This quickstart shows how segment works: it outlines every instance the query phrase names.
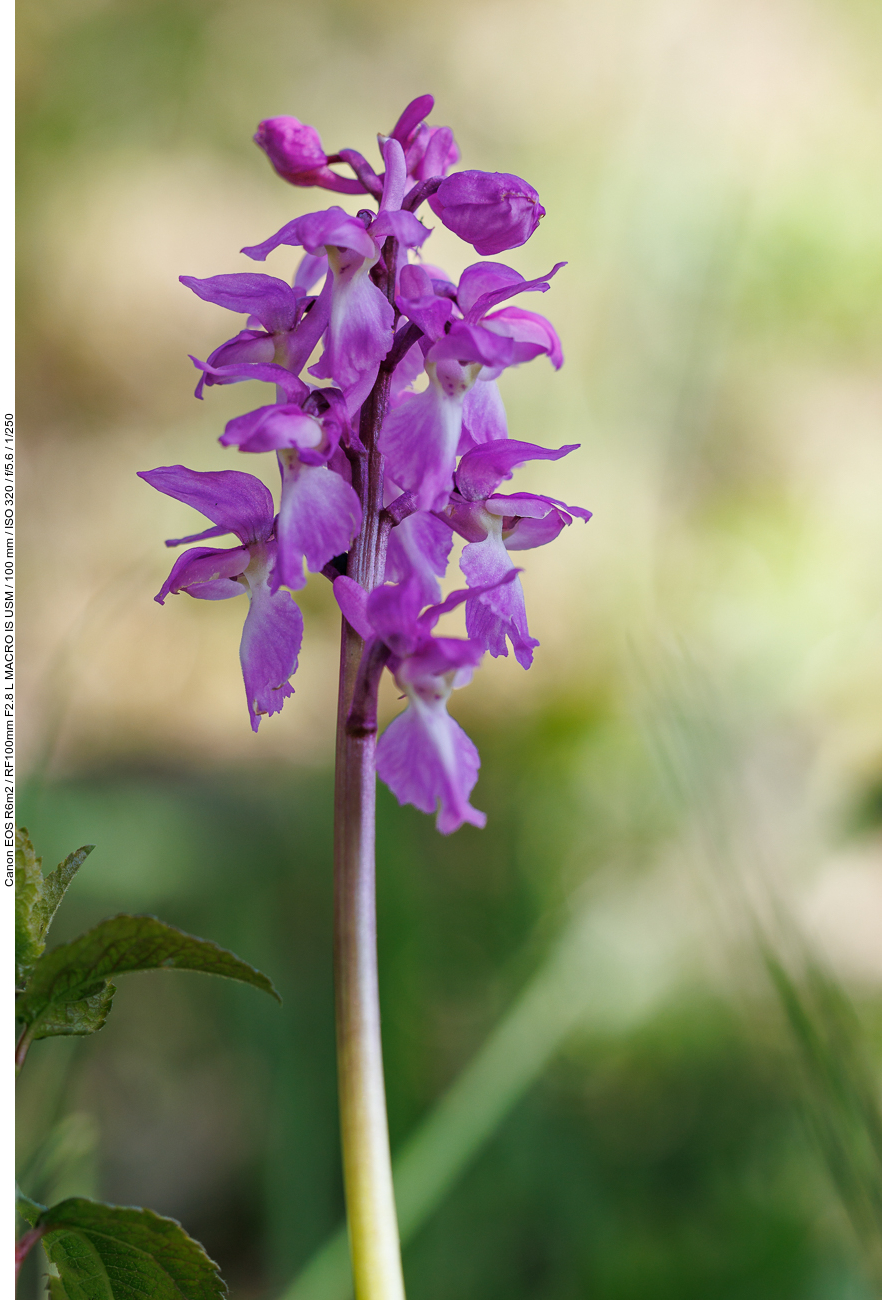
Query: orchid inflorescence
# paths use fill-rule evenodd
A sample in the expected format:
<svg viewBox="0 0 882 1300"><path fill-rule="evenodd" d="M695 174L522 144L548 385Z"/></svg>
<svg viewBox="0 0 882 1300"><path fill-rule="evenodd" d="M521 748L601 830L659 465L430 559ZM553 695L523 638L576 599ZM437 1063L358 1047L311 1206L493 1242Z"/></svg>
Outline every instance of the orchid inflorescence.
<svg viewBox="0 0 882 1300"><path fill-rule="evenodd" d="M201 361L197 397L208 387L255 379L275 385L275 401L229 420L219 442L247 453L275 453L282 478L279 509L261 480L240 471L199 472L176 464L141 473L152 486L203 513L212 527L166 545L195 544L178 558L155 600L180 592L209 601L249 594L240 654L252 729L291 696L304 622L291 593L305 586L304 568L330 577L343 616L365 642L352 711L369 698L386 667L408 701L377 742L376 770L400 801L434 813L442 833L487 820L469 801L480 763L474 744L446 711L451 690L467 683L484 653L507 656L509 641L520 665L529 668L537 641L529 635L522 586L509 553L545 545L588 510L528 491L506 496L498 487L529 460L563 458L577 446L549 448L510 439L496 380L504 370L545 354L556 369L564 362L559 337L545 317L509 303L518 294L546 291L563 262L533 281L501 262L481 260L467 267L457 283L422 257L430 230L415 214L425 201L441 223L486 258L525 244L544 214L535 189L514 175L474 171L447 174L460 157L450 128L426 125L434 100L426 94L407 105L389 137L379 136L384 171L378 174L355 149L327 156L315 129L287 116L263 121L254 137L280 176L293 184L364 196L371 205L351 215L336 205L295 218L266 240L241 251L257 262L284 244L305 250L291 283L260 272L180 279L201 299L248 316L245 327ZM372 591L347 566L347 556L372 510L383 567ZM460 563L467 587L440 599L455 533L465 540ZM464 601L467 639L433 635L439 617ZM379 495L365 468L370 456L383 458ZM231 533L238 545L222 550L201 543ZM372 726L370 703L352 725ZM339 175L331 165L346 165L354 176Z"/></svg>

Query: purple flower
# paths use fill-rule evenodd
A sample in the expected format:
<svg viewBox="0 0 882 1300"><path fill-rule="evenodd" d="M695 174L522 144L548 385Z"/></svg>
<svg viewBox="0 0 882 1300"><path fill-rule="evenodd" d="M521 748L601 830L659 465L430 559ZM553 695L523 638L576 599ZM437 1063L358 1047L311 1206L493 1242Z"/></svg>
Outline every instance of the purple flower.
<svg viewBox="0 0 882 1300"><path fill-rule="evenodd" d="M277 374L279 368L295 376L303 367L328 325L331 307L331 284L315 299L308 295L308 288L328 269L326 260L307 255L302 261L293 288L278 278L256 273L237 273L201 279L182 275L179 280L202 299L233 311L249 313L249 327L213 351L207 363L193 362L203 371L195 395L201 399L204 385L234 383L250 377L284 385L288 382ZM308 390L300 383L303 394Z"/></svg>
<svg viewBox="0 0 882 1300"><path fill-rule="evenodd" d="M465 171L446 178L429 201L431 208L447 228L474 247L481 256L493 255L523 245L535 230L545 210L538 202L538 193L527 182L512 174Z"/></svg>
<svg viewBox="0 0 882 1300"><path fill-rule="evenodd" d="M273 500L266 486L251 475L236 471L197 472L178 465L142 472L138 475L158 490L195 508L212 520L214 526L197 535L171 540L166 545L177 545L233 532L241 545L225 550L196 546L180 555L155 600L162 605L168 595L184 591L195 598L214 600L230 598L248 592L250 602L240 643L240 659L252 729L257 732L261 716L277 713L294 690L287 681L296 670L303 629L302 613L288 592L271 592L270 577L276 560L277 544L273 534Z"/></svg>
<svg viewBox="0 0 882 1300"><path fill-rule="evenodd" d="M400 584L415 576L424 605L441 599L441 591L439 580L446 572L454 535L446 524L428 512L418 511L406 517L391 530L388 539L384 581ZM399 492L387 479L387 505Z"/></svg>
<svg viewBox="0 0 882 1300"><path fill-rule="evenodd" d="M411 213L382 209L368 231L363 222L336 207L294 219L260 245L243 248L242 252L256 260L264 260L268 252L283 244L302 246L313 256L326 252L329 264L330 312L324 351L318 363L309 369L315 377L332 379L344 392L351 412L359 407L376 380L379 365L393 343L394 308L370 277L370 271L381 256L376 237L392 236L416 247L429 233ZM403 162L399 188L404 189Z"/></svg>
<svg viewBox="0 0 882 1300"><path fill-rule="evenodd" d="M420 510L442 510L452 488L456 454L464 448L506 436L505 420L500 398L491 382L505 369L546 353L557 366L563 362L560 344L552 325L533 313L506 315L517 310L509 307L485 319L484 314L506 299L523 292L548 290L550 278L565 264L559 264L546 276L529 282L511 268L493 263L479 263L463 272L454 304L448 284L432 279L425 267L402 267L397 303L399 310L424 332L425 368L430 384L421 394L404 394L384 422L379 441L393 479L416 496ZM471 396L479 377L483 391ZM463 313L463 319L452 319L456 307Z"/></svg>
<svg viewBox="0 0 882 1300"><path fill-rule="evenodd" d="M277 174L296 186L316 186L349 194L362 194L365 190L359 181L337 176L328 165L328 157L323 150L320 138L316 129L289 116L281 116L261 121L253 138L256 144L264 150Z"/></svg>
<svg viewBox="0 0 882 1300"><path fill-rule="evenodd" d="M274 594L283 585L297 590L305 585L304 562L312 572L320 572L331 559L347 550L361 527L362 509L358 496L348 481L328 465L349 426L344 401L337 389L323 389L309 396L303 406L286 403L265 406L229 421L220 440L224 446L236 445L244 452L276 451L282 479L281 502L275 530L279 551L269 587Z"/></svg>
<svg viewBox="0 0 882 1300"><path fill-rule="evenodd" d="M533 459L557 460L578 448L575 444L552 450L511 439L481 445L463 455L456 473L456 490L451 496L442 517L467 541L459 564L475 597L466 605L466 626L469 637L495 656L508 656L507 640L511 642L517 660L525 669L530 667L537 641L529 635L523 592L519 578L503 581L514 569L509 550L534 548L552 541L577 516L587 521L591 512L567 505L552 498L526 493L510 496L495 492L502 480L511 478L514 469Z"/></svg>
<svg viewBox="0 0 882 1300"><path fill-rule="evenodd" d="M376 771L402 804L412 804L427 814L438 810L436 825L446 835L468 822L483 828L487 816L470 805L469 797L476 782L480 760L473 742L447 712L447 702L453 689L467 684L483 653L482 648L462 639L434 637L430 634L441 615L469 597L470 592L460 591L419 614L424 602L416 577L398 586L380 586L368 595L360 585L344 576L334 582L334 593L345 617L368 643L381 641L390 649L389 667L409 703L380 736L376 752Z"/></svg>
<svg viewBox="0 0 882 1300"><path fill-rule="evenodd" d="M403 145L408 179L412 184L434 177L444 177L452 166L459 161L460 153L449 127L429 127L424 120L434 108L434 98L428 94L419 97L411 102L402 113L390 135Z"/></svg>

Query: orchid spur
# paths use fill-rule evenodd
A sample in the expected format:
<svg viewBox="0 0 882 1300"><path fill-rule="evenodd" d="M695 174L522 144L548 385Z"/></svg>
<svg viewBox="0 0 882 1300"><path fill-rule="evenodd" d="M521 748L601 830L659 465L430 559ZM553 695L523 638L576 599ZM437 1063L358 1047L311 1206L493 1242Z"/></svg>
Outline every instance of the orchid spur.
<svg viewBox="0 0 882 1300"><path fill-rule="evenodd" d="M401 801L433 814L444 835L487 821L471 801L481 763L475 745L447 710L453 691L470 681L485 652L504 656L510 643L521 666L529 669L538 641L530 635L520 577L509 553L548 544L587 510L535 493L501 494L498 487L527 462L570 456L577 446L547 447L511 439L497 381L507 369L545 355L556 370L564 363L560 339L547 318L510 301L524 293L546 293L565 263L532 280L504 263L483 260L468 265L457 283L422 257L433 216L485 258L523 246L546 213L533 186L511 173L454 172L460 154L449 127L428 124L433 98L424 94L407 105L388 135L380 134L377 168L354 148L327 153L315 128L289 116L260 122L255 138L278 175L295 187L329 190L362 206L351 212L339 204L295 215L274 234L241 250L253 262L272 258L278 275L251 270L181 282L204 301L240 315L239 328L204 359L191 358L200 375L196 391L255 381L272 386L268 398L228 420L219 442L246 455L275 455L281 481L278 508L261 480L239 471L202 472L175 465L141 473L151 486L208 516L213 527L170 544L198 543L231 532L239 544L227 550L195 545L179 557L156 599L180 592L202 600L250 595L240 654L251 725L278 711L291 696L304 625L295 597L311 572L330 580L342 616L335 808L335 912L339 1101L351 1259L357 1300L404 1300L391 1171L380 1037L376 954L374 810L377 774ZM378 737L377 699L381 676L389 671L406 705ZM459 563L468 585L444 598L442 589L456 535L466 541ZM435 634L439 620L459 605L465 609L466 638ZM297 268L282 264L289 248L302 250Z"/></svg>

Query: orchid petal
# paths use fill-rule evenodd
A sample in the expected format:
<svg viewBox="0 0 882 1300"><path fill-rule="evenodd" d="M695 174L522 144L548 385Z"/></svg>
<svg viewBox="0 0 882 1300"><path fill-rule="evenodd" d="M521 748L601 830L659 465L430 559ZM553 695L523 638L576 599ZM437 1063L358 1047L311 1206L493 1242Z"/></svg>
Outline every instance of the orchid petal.
<svg viewBox="0 0 882 1300"><path fill-rule="evenodd" d="M541 352L546 353L555 369L560 369L564 360L561 342L554 328L548 320L539 314L514 306L504 308L490 316L486 316L482 323L485 328L503 336L511 338L519 347L534 346Z"/></svg>
<svg viewBox="0 0 882 1300"><path fill-rule="evenodd" d="M334 291L334 275L328 274L321 292L294 332L288 335L286 341L286 359L288 368L297 375L301 371L330 323Z"/></svg>
<svg viewBox="0 0 882 1300"><path fill-rule="evenodd" d="M549 349L541 343L525 342L511 338L499 331L494 331L482 325L470 325L457 320L443 337L433 344L427 355L427 360L435 362L445 359L457 360L462 364L476 363L498 369L527 361Z"/></svg>
<svg viewBox="0 0 882 1300"><path fill-rule="evenodd" d="M431 112L434 106L434 97L428 93L414 99L404 109L390 135L390 136L405 146L414 131Z"/></svg>
<svg viewBox="0 0 882 1300"><path fill-rule="evenodd" d="M444 396L437 382L430 382L429 387L420 394L406 396L399 405L388 413L381 430L378 445L387 458L390 476L405 489L414 493L420 509L442 509L452 487L456 453L462 427L462 401Z"/></svg>
<svg viewBox="0 0 882 1300"><path fill-rule="evenodd" d="M427 128L429 138L421 159L414 165L408 156L409 168L418 182L433 177L444 177L447 173L459 160L460 152L454 138L451 128L447 127Z"/></svg>
<svg viewBox="0 0 882 1300"><path fill-rule="evenodd" d="M415 684L408 689L408 707L386 728L377 745L376 756L377 773L388 786L401 804L411 804L427 814L439 809L436 824L439 831L448 835L466 822L482 828L486 823L486 815L470 806L469 797L477 779L480 760L474 744L458 724L446 712L446 691L436 688L439 678L430 678L428 683Z"/></svg>
<svg viewBox="0 0 882 1300"><path fill-rule="evenodd" d="M258 273L235 273L200 279L189 276L180 276L179 280L202 299L233 311L247 313L256 317L265 328L272 333L292 329L300 316L300 296L282 279Z"/></svg>
<svg viewBox="0 0 882 1300"><path fill-rule="evenodd" d="M382 151L385 168L385 174L379 212L398 212L404 199L407 169L402 144L396 137L389 137L383 142Z"/></svg>
<svg viewBox="0 0 882 1300"><path fill-rule="evenodd" d="M455 590L441 603L430 607L421 614L418 621L420 627L425 631L434 628L441 616L451 611L465 601L471 601L493 591L498 587L514 582L521 571L510 564L507 568L500 567L499 571L487 585Z"/></svg>
<svg viewBox="0 0 882 1300"><path fill-rule="evenodd" d="M157 603L164 604L167 596L185 590L191 595L205 598L204 593L199 591L200 586L217 587L224 595L212 594L207 598L215 599L235 596L243 593L244 589L235 579L246 570L251 558L248 547L243 546L230 549L195 547L185 552L178 557L160 591L154 598Z"/></svg>
<svg viewBox="0 0 882 1300"><path fill-rule="evenodd" d="M432 282L424 267L416 265L404 265L399 276L399 292L396 298L396 304L401 312L423 331L426 336L435 342L443 336L445 326L452 316L453 304L449 298L436 295Z"/></svg>
<svg viewBox="0 0 882 1300"><path fill-rule="evenodd" d="M545 275L529 281L520 276L514 281L500 283L494 286L487 276L485 283L487 287L476 298L473 291L469 296L472 305L467 308L463 306L462 300L458 293L458 301L469 323L476 323L497 304L523 292L545 292L550 288L549 280L568 263L562 262L555 265L551 271ZM493 264L484 263L485 267Z"/></svg>
<svg viewBox="0 0 882 1300"><path fill-rule="evenodd" d="M453 533L447 525L433 515L423 511L419 511L407 517L390 531L388 543L384 581L397 583L404 581L413 573L420 584L420 593L423 604L439 600L441 591L438 579L444 576L453 542Z"/></svg>
<svg viewBox="0 0 882 1300"><path fill-rule="evenodd" d="M303 562L314 572L319 572L331 559L347 550L361 526L362 508L358 496L352 487L326 466L303 465L283 454L279 456L282 473L282 496L276 530L278 541L278 556L271 582L273 592L281 585L296 588L304 587Z"/></svg>
<svg viewBox="0 0 882 1300"><path fill-rule="evenodd" d="M376 587L368 596L366 606L367 616L376 634L398 655L408 655L415 649L419 639L418 617L423 604L420 580L413 573L405 582L395 585L384 585Z"/></svg>
<svg viewBox="0 0 882 1300"><path fill-rule="evenodd" d="M142 472L138 475L158 490L192 507L237 536L244 544L267 540L273 530L273 496L260 480L249 474L233 470L201 472L190 470L180 464Z"/></svg>
<svg viewBox="0 0 882 1300"><path fill-rule="evenodd" d="M495 379L486 380L479 375L478 380L466 395L463 406L463 429L458 451L462 453L482 444L507 439L508 431L504 404Z"/></svg>
<svg viewBox="0 0 882 1300"><path fill-rule="evenodd" d="M396 673L400 680L417 680L422 676L447 676L450 672L460 673L466 669L474 669L479 665L484 653L483 647L462 638L438 637L425 637L412 655L408 656L406 666L400 665Z"/></svg>
<svg viewBox="0 0 882 1300"><path fill-rule="evenodd" d="M392 407L398 405L405 391L425 372L423 355L418 342L408 350L394 369L390 389L390 403Z"/></svg>
<svg viewBox="0 0 882 1300"><path fill-rule="evenodd" d="M513 517L543 519L557 508L543 498L524 493L525 494L495 494L485 499L482 503L483 508L493 515L505 518Z"/></svg>
<svg viewBox="0 0 882 1300"><path fill-rule="evenodd" d="M503 538L505 547L509 551L533 549L555 540L565 526L570 526L573 518L557 507L552 507L543 517L516 516L512 529L508 530L503 522Z"/></svg>
<svg viewBox="0 0 882 1300"><path fill-rule="evenodd" d="M533 650L540 643L529 636L523 592L519 578L507 582L502 581L514 567L502 540L502 521L487 515L488 534L484 541L466 545L461 556L460 567L466 578L470 588L483 590L466 604L466 627L469 638L481 645L494 657L508 656L506 638L510 639L518 662L526 669L531 665Z"/></svg>
<svg viewBox="0 0 882 1300"><path fill-rule="evenodd" d="M457 302L464 316L468 317L475 303L490 291L519 286L525 283L524 277L513 268L498 262L482 261L471 265L462 272L457 289Z"/></svg>
<svg viewBox="0 0 882 1300"><path fill-rule="evenodd" d="M331 254L331 264L334 272L329 324L323 353L318 363L309 369L316 378L330 378L343 389L352 411L352 391L358 384L360 392L368 379L365 396L374 383L381 362L391 347L393 338L394 309L384 294L369 278L367 262L352 263L339 272Z"/></svg>
<svg viewBox="0 0 882 1300"><path fill-rule="evenodd" d="M333 582L333 593L343 615L356 632L365 640L370 640L374 635L374 630L367 613L367 600L368 594L360 584L345 575L342 575Z"/></svg>
<svg viewBox="0 0 882 1300"><path fill-rule="evenodd" d="M272 363L244 363L217 367L190 356L195 367L211 377L204 382L223 385L253 380L274 384L283 390L290 401L301 401L310 393L305 383L290 371L279 365Z"/></svg>
<svg viewBox="0 0 882 1300"><path fill-rule="evenodd" d="M302 449L318 447L325 437L321 421L314 416L306 414L297 406L292 404L271 404L234 418L227 423L224 434L218 439L223 446L239 446L241 450L249 452L261 452L295 447Z"/></svg>
<svg viewBox="0 0 882 1300"><path fill-rule="evenodd" d="M268 581L275 556L275 543L254 549L252 561L244 575L249 587L250 607L243 628L240 646L240 659L252 729L257 732L261 716L274 714L280 711L286 699L294 693L288 679L296 671L303 632L302 612L287 591L271 592Z"/></svg>
<svg viewBox="0 0 882 1300"><path fill-rule="evenodd" d="M225 377L225 367L257 363L271 364L274 360L276 348L274 337L262 330L245 329L231 339L224 342L209 355L207 362L199 365L201 372L194 394L200 401L205 387L238 381Z"/></svg>
<svg viewBox="0 0 882 1300"><path fill-rule="evenodd" d="M432 233L412 212L393 210L382 210L369 228L370 235L378 241L390 236L396 239L406 248L419 248Z"/></svg>
<svg viewBox="0 0 882 1300"><path fill-rule="evenodd" d="M555 507L559 507L570 514L587 522L592 516L592 512L582 507L572 505L555 498L545 495L537 496L531 493L519 493L517 498L521 499L525 498L545 502Z"/></svg>
<svg viewBox="0 0 882 1300"><path fill-rule="evenodd" d="M229 533L230 529L224 525L215 525L198 533L179 538L165 540L166 547L174 547L225 535Z"/></svg>
<svg viewBox="0 0 882 1300"><path fill-rule="evenodd" d="M316 255L306 252L298 265L293 284L294 291L299 290L301 294L308 294L321 277L327 274L328 266L327 254Z"/></svg>
<svg viewBox="0 0 882 1300"><path fill-rule="evenodd" d="M273 235L258 245L244 247L241 251L254 260L264 261L269 252L284 244L304 247L307 252L317 256L331 247L350 249L363 257L376 256L376 247L361 221L347 213L337 205L326 210L301 216L289 222Z"/></svg>
<svg viewBox="0 0 882 1300"><path fill-rule="evenodd" d="M534 444L506 438L487 442L466 452L459 463L456 475L457 490L466 500L477 501L485 499L492 494L503 480L511 478L515 469L531 460L557 460L578 449L580 444L566 445L560 448L544 448Z"/></svg>

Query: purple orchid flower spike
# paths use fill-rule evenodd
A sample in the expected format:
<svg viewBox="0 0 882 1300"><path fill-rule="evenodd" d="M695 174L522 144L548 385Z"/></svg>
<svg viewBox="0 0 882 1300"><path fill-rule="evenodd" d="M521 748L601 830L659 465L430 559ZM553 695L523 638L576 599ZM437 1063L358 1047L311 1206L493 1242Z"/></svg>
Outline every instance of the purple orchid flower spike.
<svg viewBox="0 0 882 1300"><path fill-rule="evenodd" d="M578 448L578 444L549 449L511 439L481 445L463 455L456 473L457 490L451 495L442 517L467 541L459 564L475 597L466 607L466 625L468 636L494 656L508 656L507 640L511 642L517 661L528 669L538 642L529 635L523 591L519 578L501 586L501 580L515 569L508 551L533 548L551 542L576 516L586 521L592 514L580 507L568 506L552 498L526 493L506 497L495 490L518 466L535 459L557 460Z"/></svg>
<svg viewBox="0 0 882 1300"><path fill-rule="evenodd" d="M476 594L467 590L453 593L447 600L420 613L424 603L418 578L412 577L400 585L378 587L369 594L350 578L339 577L334 584L334 594L345 617L366 641L365 662L371 661L371 646L380 641L388 650L388 665L408 702L404 712L394 719L377 742L376 771L402 804L412 804L425 813L437 812L436 829L447 835L467 822L479 827L486 825L486 815L472 807L469 801L481 763L474 744L446 710L451 691L468 683L483 654L483 648L467 640L431 636L440 616ZM514 573L500 581L510 583Z"/></svg>
<svg viewBox="0 0 882 1300"><path fill-rule="evenodd" d="M250 601L240 644L240 659L252 729L257 732L261 716L280 712L286 698L294 693L288 679L296 672L303 631L302 613L288 592L271 592L270 578L276 559L277 545L273 535L274 514L272 496L260 479L238 471L197 472L178 465L140 472L139 476L158 490L198 510L212 520L213 526L200 534L167 542L171 546L232 532L241 544L231 549L193 547L179 556L155 600L162 605L168 595L184 592L198 599L221 600L248 593Z"/></svg>
<svg viewBox="0 0 882 1300"><path fill-rule="evenodd" d="M343 435L349 431L344 399L338 390L326 389L310 394L302 405L286 403L265 406L229 421L220 441L223 446L237 446L244 452L276 451L282 479L281 501L276 527L278 556L269 584L274 595L282 585L296 590L305 586L304 563L312 572L319 572L336 556L346 551L362 525L362 506L351 484L329 466Z"/></svg>
<svg viewBox="0 0 882 1300"><path fill-rule="evenodd" d="M528 281L512 268L492 263L480 263L464 271L455 298L464 318L454 319L455 305L445 285L433 281L424 267L402 267L397 306L422 331L428 387L421 394L407 395L389 412L381 431L379 445L387 458L391 477L416 496L420 510L443 510L452 486L457 451L507 435L502 403L493 381L507 366L517 365L545 353L558 368L563 358L556 332L542 317L528 312L529 326L519 316L510 318L501 311L488 318L484 315L504 300L524 292L546 292L550 280L565 263L557 264L547 276ZM482 386L472 396L480 378Z"/></svg>
<svg viewBox="0 0 882 1300"><path fill-rule="evenodd" d="M376 380L380 364L392 345L394 308L369 275L381 255L377 238L391 236L416 248L430 233L411 213L382 208L368 230L360 219L350 216L337 206L292 220L263 243L242 249L247 256L263 261L269 252L283 244L301 246L312 256L327 254L330 269L326 289L330 294L328 323L323 354L310 371L316 378L330 379L343 390L351 413L359 407ZM403 159L399 168L401 190L404 186Z"/></svg>
<svg viewBox="0 0 882 1300"><path fill-rule="evenodd" d="M363 1300L404 1300L404 1289L384 1101L374 903L376 773L403 803L434 813L443 834L487 820L470 802L481 764L475 746L447 710L451 692L468 681L484 653L514 656L527 669L538 641L531 637L514 552L545 545L588 511L547 496L498 491L516 468L533 460L558 460L576 447L545 448L510 439L497 380L505 369L545 355L556 369L564 363L560 339L544 316L512 304L519 294L545 292L564 262L535 280L500 262L481 260L466 268L457 284L422 257L429 231L416 215L425 201L442 224L488 258L526 243L545 213L535 189L516 175L475 171L451 173L460 156L450 128L428 124L435 102L425 94L408 103L389 135L377 135L382 164L374 165L352 147L328 154L315 128L289 116L261 121L255 139L277 173L292 185L363 195L368 206L352 215L337 205L296 217L262 243L241 250L258 263L283 245L303 250L293 282L257 272L181 280L203 300L240 314L235 333L196 365L199 398L207 386L257 381L274 385L274 401L229 419L220 442L248 454L275 453L282 477L279 510L260 479L234 471L199 473L176 464L141 474L154 488L201 511L211 523L202 532L166 543L186 546L155 599L182 592L208 601L249 594L240 652L251 726L283 707L297 663L304 621L292 595L313 570L331 579L342 618L334 808L335 968L339 1094L345 1189L354 1292ZM404 708L377 740L377 691L387 666L405 699ZM440 593L457 533L465 540L460 563L467 585L442 601ZM463 604L467 639L435 635L441 616ZM226 550L205 543L232 533Z"/></svg>

